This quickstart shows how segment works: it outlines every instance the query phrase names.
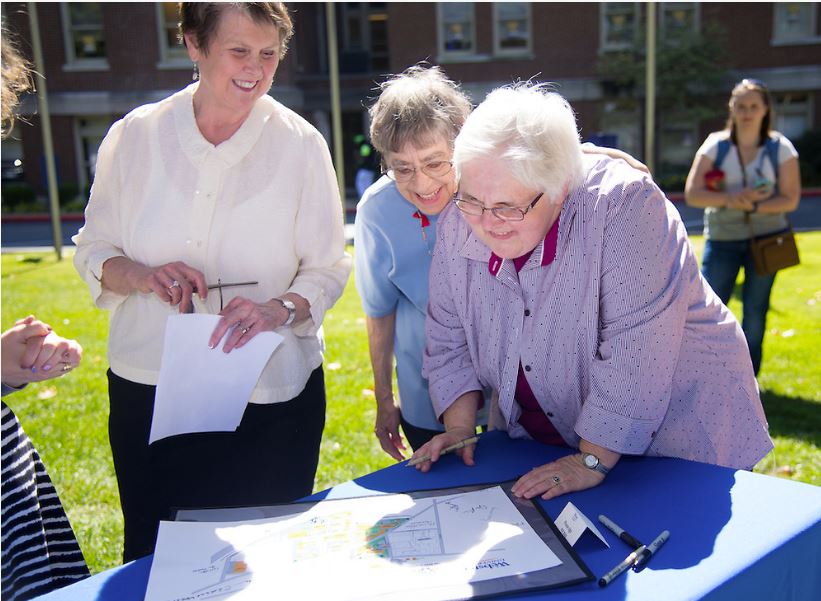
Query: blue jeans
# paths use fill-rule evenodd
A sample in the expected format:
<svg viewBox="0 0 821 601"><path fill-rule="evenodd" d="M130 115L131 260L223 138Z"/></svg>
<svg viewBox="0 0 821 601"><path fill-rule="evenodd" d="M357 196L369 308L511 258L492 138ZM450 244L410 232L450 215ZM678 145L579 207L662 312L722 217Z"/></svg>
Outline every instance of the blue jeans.
<svg viewBox="0 0 821 601"><path fill-rule="evenodd" d="M749 349L755 374L759 372L762 359L762 345L766 327L766 321L772 287L774 283L775 275L762 276L756 273L754 268L748 240L732 241L724 241L706 240L702 264L702 273L715 292L726 305L731 297L740 267L744 268L744 279L742 291L742 305L743 309L742 326Z"/></svg>

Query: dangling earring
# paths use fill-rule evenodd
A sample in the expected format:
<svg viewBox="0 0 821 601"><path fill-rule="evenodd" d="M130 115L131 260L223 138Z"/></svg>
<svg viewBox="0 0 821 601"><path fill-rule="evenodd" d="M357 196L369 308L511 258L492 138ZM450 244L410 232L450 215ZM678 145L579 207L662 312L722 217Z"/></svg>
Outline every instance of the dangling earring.
<svg viewBox="0 0 821 601"><path fill-rule="evenodd" d="M200 76L199 72L198 63L195 62L193 66L192 81L198 81Z"/></svg>

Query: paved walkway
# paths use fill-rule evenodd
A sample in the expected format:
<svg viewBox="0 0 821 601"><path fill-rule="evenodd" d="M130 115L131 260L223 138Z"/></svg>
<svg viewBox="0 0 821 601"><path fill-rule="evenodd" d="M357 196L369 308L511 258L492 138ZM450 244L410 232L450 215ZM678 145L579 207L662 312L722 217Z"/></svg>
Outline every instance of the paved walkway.
<svg viewBox="0 0 821 601"><path fill-rule="evenodd" d="M0 233L0 243L3 252L33 252L33 250L49 250L53 248L51 225L47 215L3 215L2 220L2 229ZM798 209L789 216L796 231L806 231L821 230L821 190L812 190L803 196ZM686 206L680 193L669 196L681 214L689 234L701 234L703 226L703 210ZM64 248L72 248L73 244L70 239L84 223L82 214L63 216L62 225ZM345 231L347 243L353 243L354 231L353 225L354 209L349 208L346 213ZM356 203L349 200L348 206L353 208Z"/></svg>

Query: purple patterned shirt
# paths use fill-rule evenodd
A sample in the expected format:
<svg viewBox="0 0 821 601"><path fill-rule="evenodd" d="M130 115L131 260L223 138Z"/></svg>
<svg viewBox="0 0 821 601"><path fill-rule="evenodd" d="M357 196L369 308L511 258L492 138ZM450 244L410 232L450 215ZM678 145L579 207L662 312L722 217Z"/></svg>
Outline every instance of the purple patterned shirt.
<svg viewBox="0 0 821 601"><path fill-rule="evenodd" d="M562 207L555 262L541 266L545 243L539 244L518 275L512 261L504 260L493 276L487 265L492 251L473 234L454 206L441 213L431 273L423 374L429 379L434 408L439 416L462 394L490 386L498 392L498 405L492 408L491 426L507 430L514 439L529 436L518 422L521 410L514 400L519 363L525 367L534 396L566 442L576 448L581 438L620 453L678 457L737 468L752 468L772 447L744 336L737 321L703 279L679 214L650 178L619 161L586 154L584 183L569 194Z"/></svg>

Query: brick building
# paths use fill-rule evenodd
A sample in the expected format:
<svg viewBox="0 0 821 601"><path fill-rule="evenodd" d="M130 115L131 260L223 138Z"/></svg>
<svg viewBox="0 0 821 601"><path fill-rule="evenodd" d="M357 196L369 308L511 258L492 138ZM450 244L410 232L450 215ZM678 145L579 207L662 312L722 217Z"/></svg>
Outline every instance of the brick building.
<svg viewBox="0 0 821 601"><path fill-rule="evenodd" d="M640 3L353 3L334 3L337 25L346 181L352 189L357 135L367 131L367 108L377 82L423 59L440 65L479 102L492 87L530 77L555 82L577 111L582 137L608 140L641 158L642 140L641 92L634 92L634 103L623 103L606 76L601 75L600 62L617 53L639 48L647 6ZM97 149L110 124L136 106L162 98L191 82L191 63L176 39L176 3L37 3L59 180L83 191L90 182ZM687 33L721 37L725 55L715 57L722 66L721 81L708 103L713 109L708 118L675 118L659 115L657 163L672 171L685 172L706 133L720 126L726 116L724 105L733 82L745 76L765 80L776 97L777 128L793 139L821 125L821 17L816 3L696 3L666 2L657 4L658 35L661 42ZM288 55L280 65L271 95L312 121L331 142L331 126L325 3L289 3L297 30ZM35 98L27 98L21 107L26 119L2 145L3 179L23 179L40 193L44 192L42 144ZM31 36L25 3L3 2L3 22L18 38L23 51L28 54Z"/></svg>

